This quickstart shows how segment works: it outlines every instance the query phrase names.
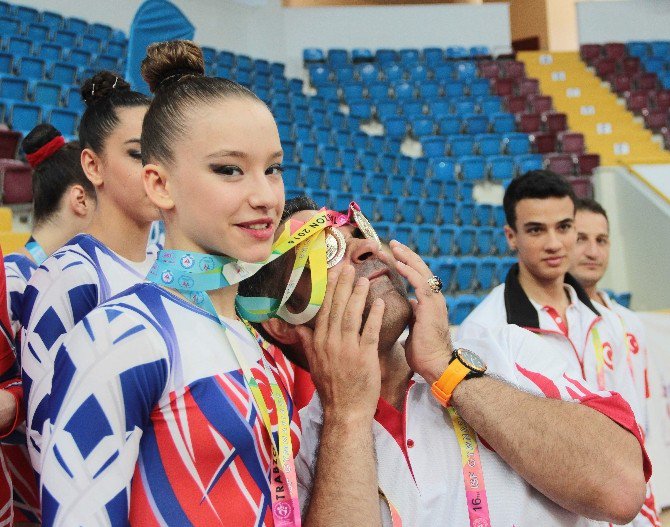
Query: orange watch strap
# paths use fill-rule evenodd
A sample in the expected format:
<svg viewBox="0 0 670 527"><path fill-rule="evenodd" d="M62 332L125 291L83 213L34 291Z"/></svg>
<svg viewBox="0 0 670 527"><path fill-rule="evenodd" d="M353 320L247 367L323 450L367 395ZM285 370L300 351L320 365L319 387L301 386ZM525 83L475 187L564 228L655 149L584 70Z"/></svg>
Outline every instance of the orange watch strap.
<svg viewBox="0 0 670 527"><path fill-rule="evenodd" d="M449 403L453 392L456 386L472 371L461 362L456 358L449 365L439 379L432 384L431 388L431 392L442 405L446 407Z"/></svg>

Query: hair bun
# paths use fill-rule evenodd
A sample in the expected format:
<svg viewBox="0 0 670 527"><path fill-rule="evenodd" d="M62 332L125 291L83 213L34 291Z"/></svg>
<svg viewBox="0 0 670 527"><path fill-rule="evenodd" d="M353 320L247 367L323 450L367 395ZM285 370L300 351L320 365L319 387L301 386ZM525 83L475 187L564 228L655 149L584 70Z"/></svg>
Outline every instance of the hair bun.
<svg viewBox="0 0 670 527"><path fill-rule="evenodd" d="M62 136L61 132L50 124L44 123L36 126L25 136L21 144L21 148L25 154L32 154L57 137Z"/></svg>
<svg viewBox="0 0 670 527"><path fill-rule="evenodd" d="M104 70L95 74L93 77L86 79L81 88L81 96L88 107L113 95L114 91L130 91L130 84L119 75L109 71Z"/></svg>
<svg viewBox="0 0 670 527"><path fill-rule="evenodd" d="M172 77L175 81L186 75L202 76L205 72L205 64L202 50L194 42L186 40L175 40L151 44L147 49L147 54L141 65L141 73L153 94L165 82Z"/></svg>

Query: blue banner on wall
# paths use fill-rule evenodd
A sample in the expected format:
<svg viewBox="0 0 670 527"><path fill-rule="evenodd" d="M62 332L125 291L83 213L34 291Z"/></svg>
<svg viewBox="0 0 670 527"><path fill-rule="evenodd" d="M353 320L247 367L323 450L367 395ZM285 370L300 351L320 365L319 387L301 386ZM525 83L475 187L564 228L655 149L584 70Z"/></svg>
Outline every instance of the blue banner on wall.
<svg viewBox="0 0 670 527"><path fill-rule="evenodd" d="M134 90L149 94L148 86L141 77L140 68L141 63L145 56L147 47L153 43L168 40L186 39L193 40L195 28L181 10L166 0L146 0L139 8L131 25L128 46L128 60L125 76Z"/></svg>

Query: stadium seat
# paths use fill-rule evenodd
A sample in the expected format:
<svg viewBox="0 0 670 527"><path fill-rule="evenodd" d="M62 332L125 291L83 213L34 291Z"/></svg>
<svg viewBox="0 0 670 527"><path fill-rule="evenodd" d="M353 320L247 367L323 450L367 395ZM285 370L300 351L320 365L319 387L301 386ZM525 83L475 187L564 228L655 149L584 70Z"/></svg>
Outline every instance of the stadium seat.
<svg viewBox="0 0 670 527"><path fill-rule="evenodd" d="M460 97L465 95L466 88L466 84L463 82L455 80L448 80L442 83L445 97L451 98ZM444 68L448 68L450 67L445 65Z"/></svg>
<svg viewBox="0 0 670 527"><path fill-rule="evenodd" d="M50 30L48 26L41 24L32 23L27 26L25 34L27 38L35 43L40 43L48 40L50 35Z"/></svg>
<svg viewBox="0 0 670 527"><path fill-rule="evenodd" d="M549 153L557 151L558 144L557 143L557 135L553 132L535 132L529 136L534 152L541 154Z"/></svg>
<svg viewBox="0 0 670 527"><path fill-rule="evenodd" d="M311 165L302 165L300 170L301 176L302 181L305 187L310 189L315 190L323 188L324 172L322 168Z"/></svg>
<svg viewBox="0 0 670 527"><path fill-rule="evenodd" d="M367 91L368 97L377 103L383 102L387 103L392 102L397 105L397 102L389 99L389 85L385 82L380 81L378 82L373 82L367 85ZM397 106L396 108L396 114L397 112Z"/></svg>
<svg viewBox="0 0 670 527"><path fill-rule="evenodd" d="M510 156L496 155L496 156L487 156L487 168L490 178L494 180L504 180L513 178L515 174L515 165L514 158Z"/></svg>
<svg viewBox="0 0 670 527"><path fill-rule="evenodd" d="M49 74L50 79L61 84L75 84L77 69L74 65L63 62L55 62L53 65Z"/></svg>
<svg viewBox="0 0 670 527"><path fill-rule="evenodd" d="M20 131L26 134L42 121L41 107L35 104L16 102L11 107L9 114L9 120L13 129Z"/></svg>
<svg viewBox="0 0 670 527"><path fill-rule="evenodd" d="M452 305L449 311L449 323L455 325L460 325L474 309L478 304L478 298L473 295L460 295L462 296L456 297L452 300Z"/></svg>
<svg viewBox="0 0 670 527"><path fill-rule="evenodd" d="M360 98L362 99L349 99L348 104L350 113L348 114L362 121L369 121L372 117L372 105L369 100L367 100Z"/></svg>
<svg viewBox="0 0 670 527"><path fill-rule="evenodd" d="M473 191L474 185L472 181L458 181L458 196L461 201L467 202L471 202L473 198Z"/></svg>
<svg viewBox="0 0 670 527"><path fill-rule="evenodd" d="M22 134L19 132L11 130L0 130L0 159L13 159L16 155L18 147Z"/></svg>
<svg viewBox="0 0 670 527"><path fill-rule="evenodd" d="M455 280L458 291L470 291L474 289L475 281L477 270L478 258L465 256L460 258L457 265L455 276Z"/></svg>
<svg viewBox="0 0 670 527"><path fill-rule="evenodd" d="M456 216L459 223L464 226L469 226L473 224L474 218L474 203L462 201L456 205Z"/></svg>
<svg viewBox="0 0 670 527"><path fill-rule="evenodd" d="M45 25L50 28L50 30L54 31L62 28L63 24L63 16L57 13L52 12L48 11L43 11L41 17L41 23Z"/></svg>
<svg viewBox="0 0 670 527"><path fill-rule="evenodd" d="M353 66L344 65L338 67L334 69L334 73L335 79L340 86L343 87L343 85L351 83L356 83L355 72ZM361 98L362 94L363 86L360 84L361 92L362 93L355 95Z"/></svg>
<svg viewBox="0 0 670 527"><path fill-rule="evenodd" d="M11 76L2 76L0 79L0 99L7 99L17 101L23 101L27 99L28 80Z"/></svg>
<svg viewBox="0 0 670 527"><path fill-rule="evenodd" d="M515 121L514 116L508 113L501 112L490 115L490 117L492 132L499 133L510 133L516 131L516 125Z"/></svg>
<svg viewBox="0 0 670 527"><path fill-rule="evenodd" d="M481 113L490 117L494 114L502 113L502 101L500 97L494 96L487 96L479 99L478 104Z"/></svg>
<svg viewBox="0 0 670 527"><path fill-rule="evenodd" d="M476 149L478 154L486 156L490 156L500 154L501 148L501 137L497 134L480 134L475 137Z"/></svg>
<svg viewBox="0 0 670 527"><path fill-rule="evenodd" d="M490 225L493 221L493 206L489 204L476 204L474 212L474 223L481 226L486 226Z"/></svg>
<svg viewBox="0 0 670 527"><path fill-rule="evenodd" d="M462 126L462 122L460 118L456 116L445 116L440 119L438 125L438 133L442 135L450 135L459 134L461 130ZM434 111L432 115L436 115Z"/></svg>
<svg viewBox="0 0 670 527"><path fill-rule="evenodd" d="M393 65L388 65L383 67L384 78L389 82L400 82L404 77L404 69L399 66L395 64L391 64Z"/></svg>
<svg viewBox="0 0 670 527"><path fill-rule="evenodd" d="M15 59L21 57L25 57L31 55L32 51L32 41L26 38L21 37L17 36L13 36L9 38L7 47L7 51L15 57Z"/></svg>
<svg viewBox="0 0 670 527"><path fill-rule="evenodd" d="M561 132L567 130L567 118L566 114L559 112L543 112L542 117L543 121L547 130L548 131L557 132Z"/></svg>
<svg viewBox="0 0 670 527"><path fill-rule="evenodd" d="M506 238L504 230L498 229L494 231L493 243L495 248L496 253L501 256L506 255L510 252L509 246ZM499 278L501 276L498 274Z"/></svg>
<svg viewBox="0 0 670 527"><path fill-rule="evenodd" d="M458 160L459 172L462 178L466 180L477 180L485 178L485 169L486 167L485 158L481 156L461 156Z"/></svg>
<svg viewBox="0 0 670 527"><path fill-rule="evenodd" d="M433 177L442 181L450 181L455 179L456 171L456 162L452 158L446 157L438 157L434 159L433 158L431 164Z"/></svg>
<svg viewBox="0 0 670 527"><path fill-rule="evenodd" d="M0 34L3 39L11 35L19 35L21 32L21 21L17 18L9 16L0 16Z"/></svg>
<svg viewBox="0 0 670 527"><path fill-rule="evenodd" d="M88 51L94 54L100 53L102 47L102 43L100 39L94 36L90 35L84 35L81 39L81 43L80 48L84 50Z"/></svg>
<svg viewBox="0 0 670 527"><path fill-rule="evenodd" d="M564 153L580 154L584 152L585 148L584 135L577 132L563 132L558 135L559 144L561 145L561 151Z"/></svg>
<svg viewBox="0 0 670 527"><path fill-rule="evenodd" d="M35 85L33 93L33 98L34 102L41 105L54 106L58 106L61 98L61 88L59 84L45 81L38 81Z"/></svg>
<svg viewBox="0 0 670 527"><path fill-rule="evenodd" d="M77 134L78 114L74 111L62 109L54 109L50 111L48 118L48 122L58 129L65 136L73 136Z"/></svg>
<svg viewBox="0 0 670 527"><path fill-rule="evenodd" d="M460 255L470 255L474 253L477 230L476 228L470 225L464 225L459 228L456 237L456 246Z"/></svg>
<svg viewBox="0 0 670 527"><path fill-rule="evenodd" d="M578 170L581 175L592 175L594 170L600 165L600 158L599 154L593 153L582 153L577 156Z"/></svg>
<svg viewBox="0 0 670 527"><path fill-rule="evenodd" d="M489 290L495 285L498 265L497 258L487 256L483 258L478 259L476 271L476 280L481 290Z"/></svg>
<svg viewBox="0 0 670 527"><path fill-rule="evenodd" d="M303 50L303 62L306 64L320 63L324 63L326 59L325 55L322 49L316 48L308 48Z"/></svg>
<svg viewBox="0 0 670 527"><path fill-rule="evenodd" d="M531 149L531 144L528 135L523 133L508 133L504 135L503 140L505 151L508 155L518 155L530 153Z"/></svg>
<svg viewBox="0 0 670 527"><path fill-rule="evenodd" d="M413 99L415 94L413 85L406 82L402 82L393 86L392 91L396 99L403 101L407 101Z"/></svg>
<svg viewBox="0 0 670 527"><path fill-rule="evenodd" d="M525 133L530 133L538 131L541 129L542 123L541 115L537 113L531 112L525 112L521 114L517 115L518 131Z"/></svg>
<svg viewBox="0 0 670 527"><path fill-rule="evenodd" d="M528 104L531 111L542 114L542 113L551 111L553 107L553 97L546 95L537 95L528 98Z"/></svg>
<svg viewBox="0 0 670 527"><path fill-rule="evenodd" d="M494 239L494 229L490 227L481 227L477 229L476 240L476 246L478 254L483 255L489 255L493 253L494 245L493 241Z"/></svg>
<svg viewBox="0 0 670 527"><path fill-rule="evenodd" d="M407 122L405 118L398 116L392 116L383 121L384 128L387 136L400 139L404 138L407 132Z"/></svg>
<svg viewBox="0 0 670 527"><path fill-rule="evenodd" d="M574 174L574 162L571 154L555 153L545 155L545 163L546 169L551 171L557 174L566 176Z"/></svg>
<svg viewBox="0 0 670 527"><path fill-rule="evenodd" d="M475 140L472 136L458 135L453 135L446 138L448 154L455 157L466 156L473 154L475 149Z"/></svg>
<svg viewBox="0 0 670 527"><path fill-rule="evenodd" d="M82 49L75 48L70 51L67 61L71 64L78 67L86 67L91 64L92 52Z"/></svg>
<svg viewBox="0 0 670 527"><path fill-rule="evenodd" d="M497 276L500 283L504 282L509 271L511 267L517 263L517 258L512 256L501 257L498 261Z"/></svg>
<svg viewBox="0 0 670 527"><path fill-rule="evenodd" d="M445 137L441 136L425 136L420 139L422 147L423 155L430 158L445 156L447 142Z"/></svg>
<svg viewBox="0 0 670 527"><path fill-rule="evenodd" d="M466 114L464 117L465 129L468 134L482 134L487 132L489 128L489 121L488 117L484 115L470 114Z"/></svg>
<svg viewBox="0 0 670 527"><path fill-rule="evenodd" d="M0 75L13 74L13 55L9 53L0 52Z"/></svg>
<svg viewBox="0 0 670 527"><path fill-rule="evenodd" d="M399 108L397 102L389 100L383 100L385 101L380 101L375 104L375 114L377 118L380 122L383 122L389 118L393 117L398 116L398 112Z"/></svg>
<svg viewBox="0 0 670 527"><path fill-rule="evenodd" d="M543 168L543 156L538 154L528 154L514 157L517 170L520 175L524 174L529 171L534 170L539 170Z"/></svg>
<svg viewBox="0 0 670 527"><path fill-rule="evenodd" d="M436 199L426 199L420 201L419 208L419 215L421 218L422 223L433 224L437 224L440 219L440 212L441 206L440 202Z"/></svg>
<svg viewBox="0 0 670 527"><path fill-rule="evenodd" d="M447 292L451 290L455 275L458 262L457 258L451 256L447 256L436 259L436 266L433 270L443 283L443 291Z"/></svg>

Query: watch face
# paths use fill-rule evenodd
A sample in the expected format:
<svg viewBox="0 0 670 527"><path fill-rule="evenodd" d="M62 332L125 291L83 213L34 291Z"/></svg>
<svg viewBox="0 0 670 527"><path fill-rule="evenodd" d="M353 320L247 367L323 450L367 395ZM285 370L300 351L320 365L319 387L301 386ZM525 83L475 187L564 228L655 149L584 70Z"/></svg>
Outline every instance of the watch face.
<svg viewBox="0 0 670 527"><path fill-rule="evenodd" d="M480 357L473 352L464 348L460 348L456 350L456 352L458 357L461 362L471 369L478 372L482 372L486 371L486 366L484 362L480 358Z"/></svg>

